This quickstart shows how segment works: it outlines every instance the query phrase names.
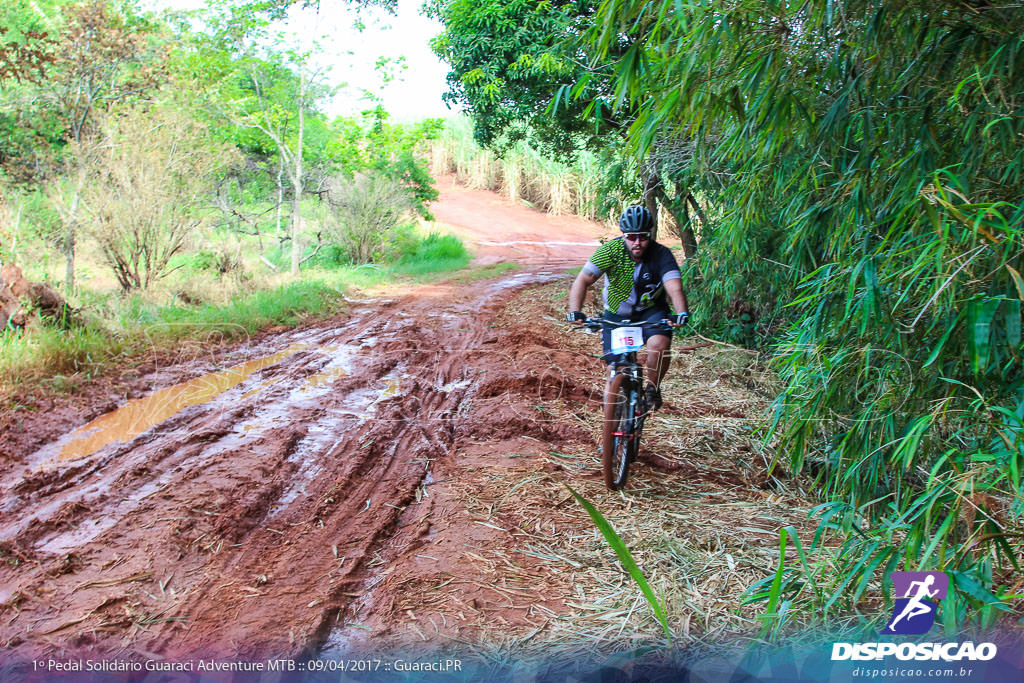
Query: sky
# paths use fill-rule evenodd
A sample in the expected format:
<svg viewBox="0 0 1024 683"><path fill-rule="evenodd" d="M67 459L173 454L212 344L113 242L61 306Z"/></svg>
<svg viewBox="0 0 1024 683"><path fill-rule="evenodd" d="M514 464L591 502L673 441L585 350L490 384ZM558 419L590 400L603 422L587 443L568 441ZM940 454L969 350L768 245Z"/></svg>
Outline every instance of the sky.
<svg viewBox="0 0 1024 683"><path fill-rule="evenodd" d="M445 78L449 68L430 50L429 41L443 30L441 23L423 16L419 12L423 0L399 0L397 17L380 10L364 10L358 13L343 2L320 2L320 10L293 8L287 28L294 28L302 40L319 33L324 49L324 59L331 64L331 79L336 85L345 82L349 84L327 110L332 114L357 113L368 106L358 98L362 88L373 90L384 99L384 108L398 120L451 116L454 112L446 107L441 98L447 88ZM404 56L404 68L396 69L397 78L382 88L374 67L380 57L396 60ZM359 32L352 27L358 16L366 26Z"/></svg>
<svg viewBox="0 0 1024 683"><path fill-rule="evenodd" d="M449 117L457 112L446 107L441 98L447 88L445 80L449 68L434 55L429 46L430 39L442 31L442 24L419 14L422 0L399 0L397 17L378 9L356 11L341 0L328 0L320 3L320 10L293 6L287 22L279 26L299 48L309 49L318 44L319 63L326 67L328 80L334 85L345 86L325 109L330 116L354 114L373 106L360 98L363 89L374 90L383 100L384 108L398 121L410 121L428 117ZM404 69L394 69L397 77L383 88L374 67L381 57L396 61L404 56ZM149 0L143 4L155 9L195 9L204 6L204 0ZM361 32L353 27L358 18L366 26Z"/></svg>

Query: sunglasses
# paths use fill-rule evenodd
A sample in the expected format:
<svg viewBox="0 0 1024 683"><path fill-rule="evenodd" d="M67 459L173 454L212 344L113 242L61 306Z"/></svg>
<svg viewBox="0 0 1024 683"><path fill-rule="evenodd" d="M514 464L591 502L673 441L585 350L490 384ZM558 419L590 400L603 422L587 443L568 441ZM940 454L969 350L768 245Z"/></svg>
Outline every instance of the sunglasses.
<svg viewBox="0 0 1024 683"><path fill-rule="evenodd" d="M624 235L625 240L632 242L643 241L650 241L650 233L628 233Z"/></svg>

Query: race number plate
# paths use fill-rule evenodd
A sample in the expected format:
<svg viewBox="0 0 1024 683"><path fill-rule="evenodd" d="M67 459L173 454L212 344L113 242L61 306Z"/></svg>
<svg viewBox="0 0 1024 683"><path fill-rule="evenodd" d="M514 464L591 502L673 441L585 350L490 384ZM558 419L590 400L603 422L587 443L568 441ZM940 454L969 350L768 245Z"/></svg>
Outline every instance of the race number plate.
<svg viewBox="0 0 1024 683"><path fill-rule="evenodd" d="M630 352L639 351L643 346L643 330L639 327L622 327L611 330L611 352L614 354L621 354Z"/></svg>

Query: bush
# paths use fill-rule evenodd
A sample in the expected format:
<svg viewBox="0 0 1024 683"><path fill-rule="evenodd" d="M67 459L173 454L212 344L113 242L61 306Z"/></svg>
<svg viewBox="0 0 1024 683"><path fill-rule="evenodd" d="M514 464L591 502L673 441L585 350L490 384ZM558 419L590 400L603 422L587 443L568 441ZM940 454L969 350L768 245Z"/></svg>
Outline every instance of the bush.
<svg viewBox="0 0 1024 683"><path fill-rule="evenodd" d="M451 235L441 235L437 233L430 233L426 238L416 244L414 249L403 254L395 269L398 273L419 274L458 269L464 267L469 262L469 255L463 243L457 238Z"/></svg>
<svg viewBox="0 0 1024 683"><path fill-rule="evenodd" d="M356 176L354 180L346 182L334 178L328 185L328 202L329 210L324 218L324 226L338 246L344 251L350 263L357 264L379 262L387 258L390 246L398 235L396 231L403 215L413 207L413 201L408 192L398 181L377 173Z"/></svg>
<svg viewBox="0 0 1024 683"><path fill-rule="evenodd" d="M28 384L59 374L92 373L103 369L104 365L124 362L126 358L140 356L156 348L168 348L180 339L214 336L225 340L251 334L270 325L293 325L308 316L322 316L338 310L343 304L343 291L328 283L315 280L305 280L237 297L223 305L208 304L195 307L183 307L177 304L154 305L138 294L123 298L107 297L94 301L91 306L110 318L110 327L93 315L84 325L65 331L38 326L25 333L0 333L0 391L6 385Z"/></svg>
<svg viewBox="0 0 1024 683"><path fill-rule="evenodd" d="M238 251L222 244L219 248L211 249L201 249L197 251L179 255L170 261L168 268L172 269L180 268L195 272L209 272L220 276L242 270L244 266Z"/></svg>
<svg viewBox="0 0 1024 683"><path fill-rule="evenodd" d="M103 120L102 136L97 142L78 146L82 205L86 209L83 218L83 231L95 240L123 291L139 288L145 289L157 279L167 274L170 259L184 248L189 234L203 222L199 210L208 188L208 177L228 163L232 157L228 150L212 143L205 129L185 114L169 107L148 109L141 106Z"/></svg>
<svg viewBox="0 0 1024 683"><path fill-rule="evenodd" d="M317 254L309 259L308 266L326 269L335 269L346 265L350 265L348 254L340 245L334 244L328 244L323 246Z"/></svg>

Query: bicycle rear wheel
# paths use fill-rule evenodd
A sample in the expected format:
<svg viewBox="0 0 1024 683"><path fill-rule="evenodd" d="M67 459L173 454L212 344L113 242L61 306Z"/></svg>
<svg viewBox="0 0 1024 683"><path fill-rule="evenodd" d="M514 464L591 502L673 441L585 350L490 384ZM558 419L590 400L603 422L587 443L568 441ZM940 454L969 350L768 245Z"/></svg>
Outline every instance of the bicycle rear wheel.
<svg viewBox="0 0 1024 683"><path fill-rule="evenodd" d="M625 374L616 374L612 379L604 408L602 456L603 471L605 484L610 490L617 490L626 484L629 464L636 456L639 438L636 410L639 398L638 389Z"/></svg>

